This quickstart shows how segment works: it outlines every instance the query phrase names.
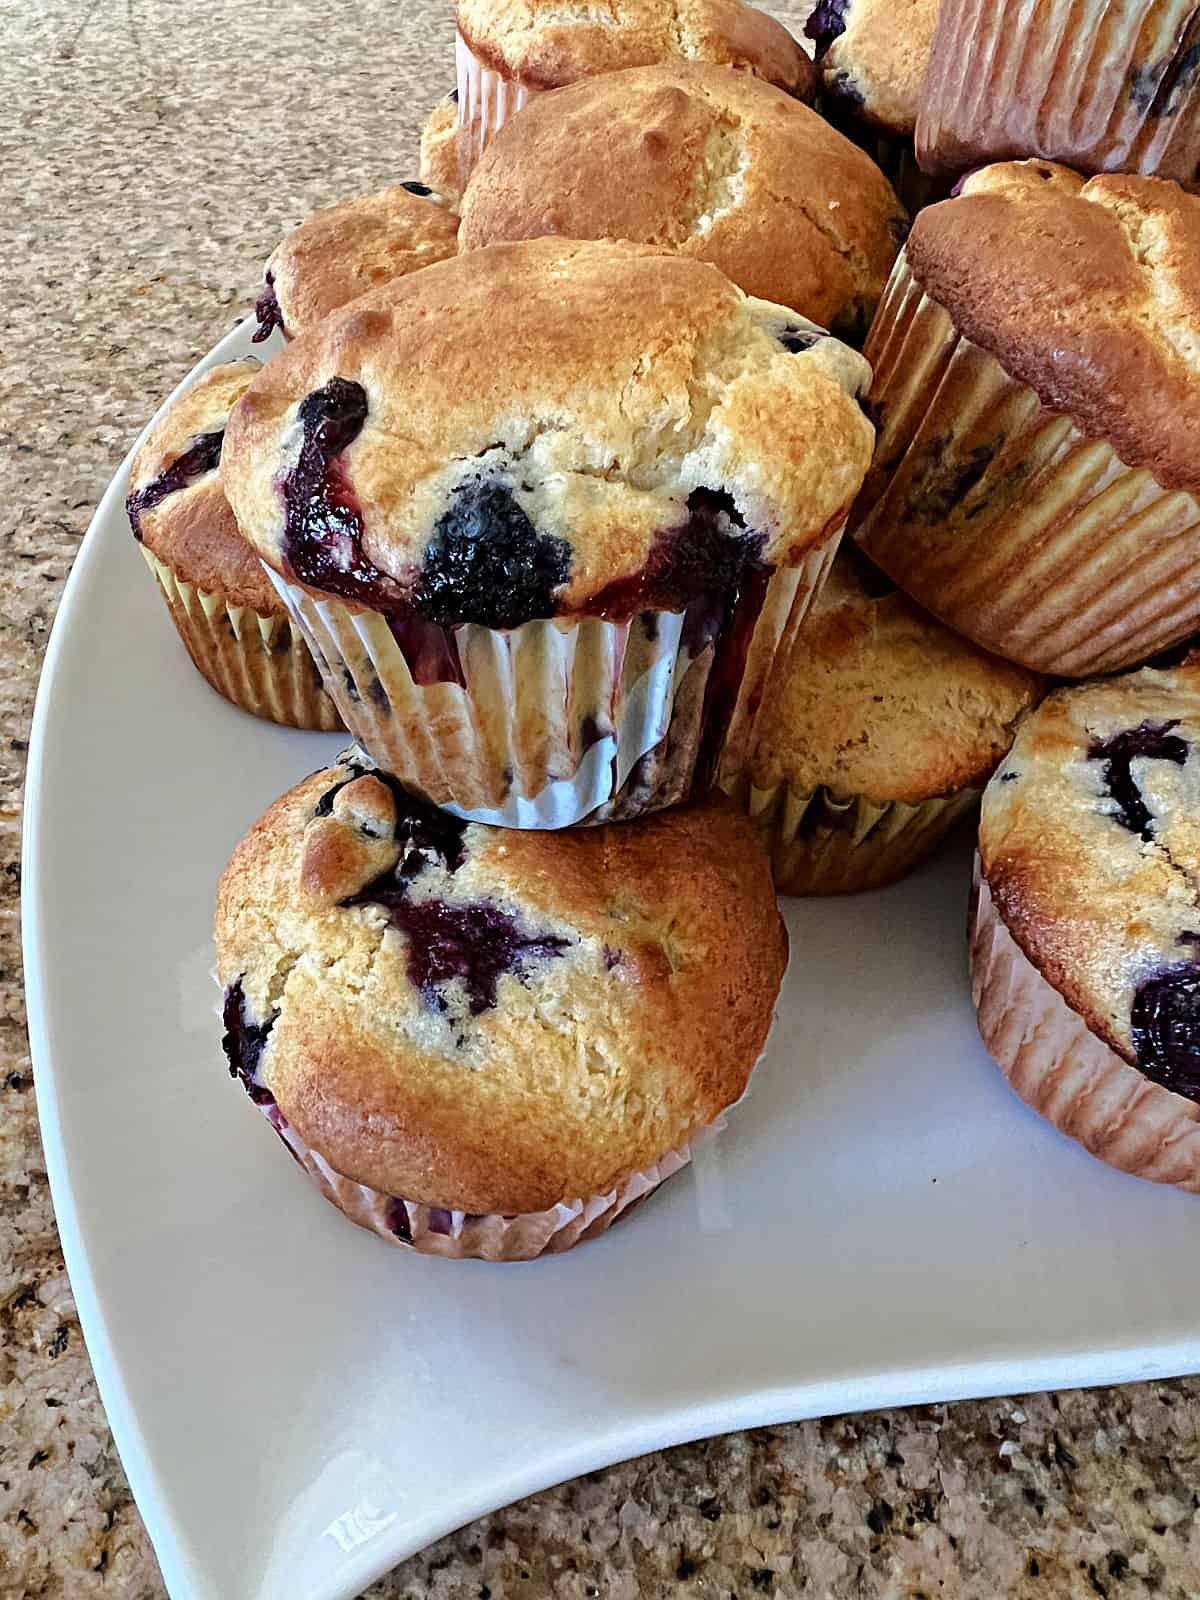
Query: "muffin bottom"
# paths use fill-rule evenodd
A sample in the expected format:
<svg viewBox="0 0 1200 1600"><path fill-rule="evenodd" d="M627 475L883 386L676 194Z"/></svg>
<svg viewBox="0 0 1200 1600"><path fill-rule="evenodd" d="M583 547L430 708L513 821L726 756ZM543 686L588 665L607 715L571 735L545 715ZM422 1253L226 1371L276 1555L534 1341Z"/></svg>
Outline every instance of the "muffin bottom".
<svg viewBox="0 0 1200 1600"><path fill-rule="evenodd" d="M1104 1162L1146 1180L1200 1194L1200 1105L1152 1082L1095 1035L1020 949L995 907L977 855L968 931L972 988L982 1040L1018 1095L1030 1106Z"/></svg>
<svg viewBox="0 0 1200 1600"><path fill-rule="evenodd" d="M315 731L338 731L344 726L299 629L286 615L263 615L249 606L233 605L226 597L182 580L176 571L141 544L142 552L159 586L177 630L196 668L217 692L241 709L277 724Z"/></svg>
<svg viewBox="0 0 1200 1600"><path fill-rule="evenodd" d="M443 1258L523 1261L567 1250L606 1231L617 1219L689 1163L696 1139L664 1154L654 1165L625 1177L606 1194L564 1201L545 1211L507 1216L496 1213L473 1214L392 1197L343 1177L301 1138L273 1102L258 1106L321 1193L353 1222L393 1244ZM720 1128L720 1120L700 1137Z"/></svg>
<svg viewBox="0 0 1200 1600"><path fill-rule="evenodd" d="M879 803L861 795L840 799L823 786L809 792L784 784L762 789L744 781L731 787L761 831L770 856L776 890L783 895L812 896L851 893L882 887L900 880L931 855L958 822L979 802L979 791L972 789L910 805L902 802Z"/></svg>
<svg viewBox="0 0 1200 1600"><path fill-rule="evenodd" d="M536 92L514 80L508 80L476 58L461 34L456 32L455 44L459 124L461 132L459 153L461 181L464 187L471 172L492 139L526 104L531 94Z"/></svg>

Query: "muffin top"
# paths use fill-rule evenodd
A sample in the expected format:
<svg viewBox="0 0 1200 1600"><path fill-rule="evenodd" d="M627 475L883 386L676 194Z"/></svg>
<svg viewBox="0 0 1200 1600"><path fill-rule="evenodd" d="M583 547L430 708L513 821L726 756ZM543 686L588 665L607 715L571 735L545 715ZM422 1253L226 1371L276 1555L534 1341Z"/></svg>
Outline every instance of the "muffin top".
<svg viewBox="0 0 1200 1600"><path fill-rule="evenodd" d="M457 249L458 218L446 198L424 183L406 182L320 210L283 238L265 265L264 290L255 308L259 326L253 340L263 341L277 325L288 338L302 334L336 309L377 286L454 255Z"/></svg>
<svg viewBox="0 0 1200 1600"><path fill-rule="evenodd" d="M1086 180L1065 168L1041 161L1001 163L969 176L959 196L923 210L915 221L907 252L908 263L923 291L946 308L960 333L995 356L1011 376L1035 390L1047 408L1067 414L1085 434L1107 440L1127 466L1147 468L1164 487L1200 492L1200 200L1165 180L1112 173Z"/></svg>
<svg viewBox="0 0 1200 1600"><path fill-rule="evenodd" d="M461 146L458 110L458 94L456 90L436 103L421 132L419 172L422 183L456 202L462 193L465 172L469 170L470 162Z"/></svg>
<svg viewBox="0 0 1200 1600"><path fill-rule="evenodd" d="M765 12L736 0L609 0L601 7L588 0L457 0L457 30L476 58L503 76L540 90L562 87L581 78L630 67L651 65L677 57L744 69L800 97L811 100L817 79L812 63L784 26Z"/></svg>
<svg viewBox="0 0 1200 1600"><path fill-rule="evenodd" d="M1017 944L1094 1032L1156 1082L1200 1099L1200 656L1176 668L1141 672L1051 694L1022 725L1014 745L985 792L980 835L981 864L995 903Z"/></svg>
<svg viewBox="0 0 1200 1600"><path fill-rule="evenodd" d="M938 12L938 0L820 0L805 24L805 35L814 40L822 90L845 113L895 135L911 136L915 127L922 82L931 51Z"/></svg>
<svg viewBox="0 0 1200 1600"><path fill-rule="evenodd" d="M169 407L152 429L133 460L126 506L134 536L183 580L268 616L285 610L254 549L243 539L222 488L218 470L229 413L260 371L260 363L249 359L211 368Z"/></svg>
<svg viewBox="0 0 1200 1600"><path fill-rule="evenodd" d="M1036 702L1042 684L1035 674L990 655L917 608L852 549L843 549L787 656L768 684L748 769L754 786L770 790L783 782L806 794L823 787L836 799L849 800L860 795L878 803L917 803L982 786L1010 746L1018 717Z"/></svg>
<svg viewBox="0 0 1200 1600"><path fill-rule="evenodd" d="M501 629L553 614L625 616L649 609L680 609L699 595L735 591L749 573L794 564L840 523L866 471L874 434L856 398L870 374L862 358L783 308L748 299L714 267L640 247L545 240L491 246L400 279L343 308L268 364L234 412L222 461L223 481L241 527L271 565L310 588L398 615L417 615L444 626L470 621Z"/></svg>
<svg viewBox="0 0 1200 1600"><path fill-rule="evenodd" d="M907 227L907 215L887 180L866 154L805 106L768 83L709 64L678 62L608 74L535 98L490 142L473 174L462 205L461 248L548 234L581 239L624 238L716 264L746 293L786 305L845 336L864 335Z"/></svg>
<svg viewBox="0 0 1200 1600"><path fill-rule="evenodd" d="M603 1192L690 1138L739 1097L765 1042L788 952L764 854L747 819L721 807L675 810L641 823L558 832L518 832L465 824L416 800L352 753L276 801L239 845L220 882L216 920L218 976L226 988L226 1050L255 1100L275 1100L288 1123L341 1174L392 1196L474 1212L522 1213Z"/></svg>

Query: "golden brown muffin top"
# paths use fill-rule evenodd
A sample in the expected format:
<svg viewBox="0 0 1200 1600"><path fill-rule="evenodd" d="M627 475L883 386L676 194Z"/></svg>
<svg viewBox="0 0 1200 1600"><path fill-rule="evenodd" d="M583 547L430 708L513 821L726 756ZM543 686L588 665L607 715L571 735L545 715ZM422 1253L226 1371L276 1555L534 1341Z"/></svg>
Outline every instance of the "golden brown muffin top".
<svg viewBox="0 0 1200 1600"><path fill-rule="evenodd" d="M981 866L999 913L1023 952L1097 1035L1160 1083L1174 1025L1200 1064L1200 697L1200 657L1171 670L1147 670L1103 682L1056 691L1022 725L1012 750L985 791L980 834Z"/></svg>
<svg viewBox="0 0 1200 1600"><path fill-rule="evenodd" d="M154 425L135 457L130 474L127 508L135 536L182 580L221 595L236 605L248 605L263 615L279 615L285 610L257 555L241 534L221 486L218 469L229 414L261 369L257 361L245 360L212 368L187 389Z"/></svg>
<svg viewBox="0 0 1200 1600"><path fill-rule="evenodd" d="M1039 697L1042 682L1035 674L992 656L920 610L852 550L837 556L831 575L769 685L760 714L749 768L752 784L766 790L784 783L805 794L823 787L836 799L849 800L861 795L877 803L903 802L913 804L982 786L1011 745L1016 721Z"/></svg>
<svg viewBox="0 0 1200 1600"><path fill-rule="evenodd" d="M938 0L820 0L805 25L805 34L814 40L823 92L844 112L894 135L911 136L914 130L923 77L929 60L938 13Z"/></svg>
<svg viewBox="0 0 1200 1600"><path fill-rule="evenodd" d="M586 0L457 0L458 30L475 57L503 76L540 90L560 87L585 77L633 66L652 65L673 57L705 61L749 71L806 100L812 97L817 76L811 62L784 26L765 12L736 0L605 0L603 7Z"/></svg>
<svg viewBox="0 0 1200 1600"><path fill-rule="evenodd" d="M591 239L622 238L650 244L719 266L746 293L788 306L840 334L862 337L907 230L907 216L886 178L865 153L801 103L768 83L715 66L679 61L591 78L534 99L489 144L473 173L462 204L461 249L544 235Z"/></svg>
<svg viewBox="0 0 1200 1600"><path fill-rule="evenodd" d="M321 209L287 235L268 259L264 274L266 291L259 303L260 339L277 324L289 338L302 334L333 311L375 287L456 254L458 218L446 198L422 182L407 182Z"/></svg>
<svg viewBox="0 0 1200 1600"><path fill-rule="evenodd" d="M303 1140L344 1176L393 1196L473 1212L522 1213L601 1193L689 1139L740 1097L766 1039L788 953L765 854L747 818L718 806L670 811L640 823L558 832L511 831L465 824L416 801L355 757L302 782L273 805L238 846L220 882L216 920L218 977L226 988L230 1059L257 1100L270 1095Z"/></svg>
<svg viewBox="0 0 1200 1600"><path fill-rule="evenodd" d="M336 313L270 363L233 412L221 473L240 525L271 565L312 588L397 614L505 628L550 615L626 616L647 609L679 609L701 593L725 593L747 572L795 565L842 520L865 472L874 436L856 398L870 377L863 358L783 308L747 298L714 267L636 246L540 239L474 251L385 286Z"/></svg>
<svg viewBox="0 0 1200 1600"><path fill-rule="evenodd" d="M908 245L908 262L923 291L946 308L960 333L995 356L1010 375L1034 389L1046 406L1068 415L1085 434L1108 441L1126 466L1147 468L1164 487L1200 492L1200 201L1166 180L1114 174L1085 179L1045 161L999 163L967 178L960 196L923 210L915 221Z"/></svg>

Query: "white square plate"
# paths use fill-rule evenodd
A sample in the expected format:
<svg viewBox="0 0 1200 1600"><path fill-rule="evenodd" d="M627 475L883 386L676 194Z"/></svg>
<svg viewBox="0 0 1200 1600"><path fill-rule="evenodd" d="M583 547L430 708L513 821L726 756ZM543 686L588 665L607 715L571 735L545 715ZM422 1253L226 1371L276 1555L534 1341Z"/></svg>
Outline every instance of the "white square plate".
<svg viewBox="0 0 1200 1600"><path fill-rule="evenodd" d="M279 730L226 706L192 670L128 533L123 468L103 498L61 604L38 699L28 781L25 937L32 1040L46 1154L66 1257L108 1416L174 1600L333 1600L354 1595L399 1559L468 1519L561 1479L676 1441L772 1421L891 1404L1175 1374L1200 1369L1200 1202L1109 1171L1027 1112L986 1057L974 1029L963 954L968 852L960 847L892 891L788 906L793 958L770 1051L729 1128L627 1224L568 1255L521 1266L442 1262L393 1251L345 1221L303 1179L223 1069L211 974L210 921L216 878L237 840L268 802L339 749L342 739ZM249 330L238 329L202 365L248 353Z"/></svg>

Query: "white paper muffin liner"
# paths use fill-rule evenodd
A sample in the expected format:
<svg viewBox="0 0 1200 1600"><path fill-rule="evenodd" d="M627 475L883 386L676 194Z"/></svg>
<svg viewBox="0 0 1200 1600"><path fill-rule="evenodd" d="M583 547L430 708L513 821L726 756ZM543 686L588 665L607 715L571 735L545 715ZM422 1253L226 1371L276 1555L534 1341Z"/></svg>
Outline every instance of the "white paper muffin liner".
<svg viewBox="0 0 1200 1600"><path fill-rule="evenodd" d="M336 731L343 726L333 701L329 698L304 637L287 616L261 614L251 607L230 604L225 597L187 582L143 545L139 546L160 588L177 630L196 668L223 697L247 712L283 725L321 731Z"/></svg>
<svg viewBox="0 0 1200 1600"><path fill-rule="evenodd" d="M1131 666L1195 633L1200 625L1200 498L1163 487L1148 470L1126 466L1107 442L1084 434L1067 416L1045 408L1036 392L1010 376L996 358L958 334L946 309L925 295L901 255L886 290L864 352L874 371L870 394L879 427L875 457L851 517L851 534L876 564L923 607L995 654L1052 676L1083 677Z"/></svg>
<svg viewBox="0 0 1200 1600"><path fill-rule="evenodd" d="M1156 1084L1123 1059L1095 1034L1023 953L996 910L977 855L969 928L972 991L982 1040L1018 1094L1039 1113L1106 1163L1142 1178L1200 1194L1200 1105Z"/></svg>
<svg viewBox="0 0 1200 1600"><path fill-rule="evenodd" d="M532 1260L543 1254L560 1253L607 1230L627 1210L688 1164L696 1144L722 1126L722 1119L644 1169L627 1176L605 1194L564 1201L545 1211L506 1216L497 1213L473 1214L392 1197L343 1177L299 1136L274 1103L258 1106L323 1195L352 1221L389 1242L426 1254L449 1258L500 1261Z"/></svg>
<svg viewBox="0 0 1200 1600"><path fill-rule="evenodd" d="M1011 0L956 0L940 10L930 64L924 80L915 137L918 158L929 171L953 172L1010 158L1039 157L1055 160L1084 172L1115 171L1160 175L1194 187L1200 155L1200 79L1186 66L1200 34L1193 0L1091 0L1084 7L1069 0L1043 0L1035 9ZM1170 78L1164 73L1169 61L1177 68Z"/></svg>
<svg viewBox="0 0 1200 1600"><path fill-rule="evenodd" d="M486 66L475 57L460 33L456 32L455 45L459 122L463 132L459 153L461 174L463 185L493 136L527 103L531 95L537 92L514 80L507 79Z"/></svg>
<svg viewBox="0 0 1200 1600"><path fill-rule="evenodd" d="M317 595L266 569L306 640L347 728L375 763L431 802L471 821L519 828L550 829L636 817L678 802L744 760L770 666L780 648L786 648L826 576L840 537L840 528L795 568L775 572L762 586L760 608L752 588L733 609L715 641L703 623L707 599L681 613L656 610L617 623L595 618L534 620L507 631L468 624L446 630L424 623L391 625L384 614ZM740 682L730 675L745 648Z"/></svg>
<svg viewBox="0 0 1200 1600"><path fill-rule="evenodd" d="M761 788L744 778L725 787L743 803L760 830L771 859L774 882L779 894L800 896L851 893L881 887L901 879L932 854L953 827L979 803L980 790L967 788L954 794L912 804L899 801L877 802L863 795L839 797L823 786L808 790L786 783Z"/></svg>

